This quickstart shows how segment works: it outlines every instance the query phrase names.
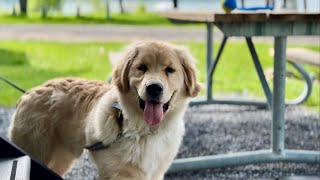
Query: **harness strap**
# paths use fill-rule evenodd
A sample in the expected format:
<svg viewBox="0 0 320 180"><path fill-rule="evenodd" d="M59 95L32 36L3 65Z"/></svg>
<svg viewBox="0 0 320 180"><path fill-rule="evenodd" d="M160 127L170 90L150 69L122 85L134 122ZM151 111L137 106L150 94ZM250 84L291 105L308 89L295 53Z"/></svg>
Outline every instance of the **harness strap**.
<svg viewBox="0 0 320 180"><path fill-rule="evenodd" d="M118 102L114 102L112 105L112 108L116 109L118 112L116 120L120 130L118 134L116 139L111 143L106 145L102 142L100 141L96 143L85 147L85 149L88 149L90 151L94 151L109 148L111 144L115 143L119 140L123 133L123 118L122 109L119 103Z"/></svg>
<svg viewBox="0 0 320 180"><path fill-rule="evenodd" d="M102 149L110 147L110 144L106 145L105 146L102 142L98 142L94 144L86 147L84 148L87 149L91 151L99 150Z"/></svg>

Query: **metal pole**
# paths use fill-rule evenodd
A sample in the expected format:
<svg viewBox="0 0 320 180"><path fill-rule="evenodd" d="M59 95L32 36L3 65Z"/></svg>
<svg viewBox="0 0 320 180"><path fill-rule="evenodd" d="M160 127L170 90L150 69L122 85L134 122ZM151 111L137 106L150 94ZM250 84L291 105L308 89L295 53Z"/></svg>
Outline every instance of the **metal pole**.
<svg viewBox="0 0 320 180"><path fill-rule="evenodd" d="M221 55L223 51L225 45L228 38L229 37L225 36L224 35L222 43L218 51L218 53L216 57L214 59L216 60L211 61L211 65L210 63L207 74L208 78L207 84L208 83L212 88L213 82L213 74L217 66L217 64L219 61ZM213 98L212 95L212 93L213 89L211 92L211 99Z"/></svg>
<svg viewBox="0 0 320 180"><path fill-rule="evenodd" d="M284 155L285 139L285 87L286 65L286 37L275 37L274 46L274 89L272 109L272 140L271 138L272 145L272 150L274 154L280 155Z"/></svg>
<svg viewBox="0 0 320 180"><path fill-rule="evenodd" d="M297 163L301 163L320 164L320 151L296 150L285 150L285 155L278 155L273 153L269 150L259 150L255 151L241 152L226 154L214 155L208 156L194 157L182 159L175 159L168 172L169 173L184 171L196 170L214 168L219 168L242 165L264 163L289 162Z"/></svg>
<svg viewBox="0 0 320 180"><path fill-rule="evenodd" d="M209 77L212 77L215 70L219 61L223 51L228 38L227 36L224 36L220 47L218 51L217 56L216 55L214 62L213 60L209 67L208 71L209 73ZM212 84L212 78L209 79L211 84Z"/></svg>
<svg viewBox="0 0 320 180"><path fill-rule="evenodd" d="M250 52L251 55L257 72L262 86L267 99L267 101L270 108L272 105L272 94L269 87L266 79L265 78L263 70L261 65L257 54L253 43L251 37L246 37L247 44L249 48Z"/></svg>
<svg viewBox="0 0 320 180"><path fill-rule="evenodd" d="M206 86L207 94L207 100L211 100L212 98L212 81L209 79L213 78L210 76L209 69L212 61L213 47L213 38L212 34L213 30L213 24L209 22L207 24L207 51L206 58L207 64L206 62L207 79L206 78L207 84L207 88Z"/></svg>

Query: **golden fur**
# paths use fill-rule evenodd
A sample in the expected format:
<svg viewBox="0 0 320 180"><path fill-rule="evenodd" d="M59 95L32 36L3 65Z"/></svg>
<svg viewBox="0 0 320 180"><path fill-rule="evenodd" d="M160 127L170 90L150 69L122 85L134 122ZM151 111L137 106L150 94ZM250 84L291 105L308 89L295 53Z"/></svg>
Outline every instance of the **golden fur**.
<svg viewBox="0 0 320 180"><path fill-rule="evenodd" d="M104 144L112 144L109 148L90 152L98 168L100 179L151 179L163 179L164 174L169 167L178 151L184 132L183 115L188 102L188 97L196 96L201 89L197 81L193 58L186 50L167 43L154 41L134 44L128 48L124 56L115 68L112 77L113 81L111 85L104 82L74 78L64 78L52 80L42 85L32 89L23 95L17 105L10 128L10 137L12 141L60 175L64 176L72 166L74 162L82 153L85 147L100 141ZM165 103L169 103L169 108L165 111L161 123L154 125L148 125L144 120L144 110L139 105L139 100L148 101L146 94L146 85L154 82L163 84L163 93L158 102L163 109ZM113 144L120 130L116 119L117 111L111 107L113 102L119 102L122 107L122 111L124 118L122 139ZM137 67L142 64L148 67L148 71L141 71ZM171 72L165 68L169 67L175 69Z"/></svg>

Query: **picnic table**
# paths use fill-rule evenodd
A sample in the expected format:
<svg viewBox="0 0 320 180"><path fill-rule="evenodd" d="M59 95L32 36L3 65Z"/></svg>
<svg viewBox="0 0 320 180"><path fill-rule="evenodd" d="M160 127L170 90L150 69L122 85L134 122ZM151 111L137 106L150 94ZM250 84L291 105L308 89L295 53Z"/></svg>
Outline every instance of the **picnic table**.
<svg viewBox="0 0 320 180"><path fill-rule="evenodd" d="M245 37L259 77L267 98L267 104L272 110L271 149L260 150L208 156L179 159L175 160L168 172L175 172L185 170L191 170L220 167L261 163L284 162L309 163L320 163L320 151L301 150L285 149L285 86L286 64L286 58L287 36L297 36L320 35L320 13L273 12L267 11L242 12L240 11L229 14L213 12L193 12L171 11L161 13L161 15L177 23L202 23L206 24L207 30L207 37L206 42L207 46L206 55L207 64L206 97L205 101L200 101L192 102L192 105L208 104L215 103L237 104L256 105L264 105L259 102L234 101L221 101L213 99L212 90L212 76L220 57L228 37L235 36ZM270 36L274 37L274 76L273 95L271 92L263 73L261 65L254 47L252 36ZM216 58L212 58L213 50L213 37L212 32L214 24L223 32L224 36L223 40L217 54Z"/></svg>

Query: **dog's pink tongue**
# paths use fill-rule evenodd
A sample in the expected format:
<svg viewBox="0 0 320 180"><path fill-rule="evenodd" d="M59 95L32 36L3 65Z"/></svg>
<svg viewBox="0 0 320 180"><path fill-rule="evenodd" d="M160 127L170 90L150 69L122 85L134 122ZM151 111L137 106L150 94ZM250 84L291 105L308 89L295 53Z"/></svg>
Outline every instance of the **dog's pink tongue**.
<svg viewBox="0 0 320 180"><path fill-rule="evenodd" d="M149 125L157 125L162 121L163 117L163 105L161 104L155 104L150 102L146 102L144 110L144 118L145 122Z"/></svg>

